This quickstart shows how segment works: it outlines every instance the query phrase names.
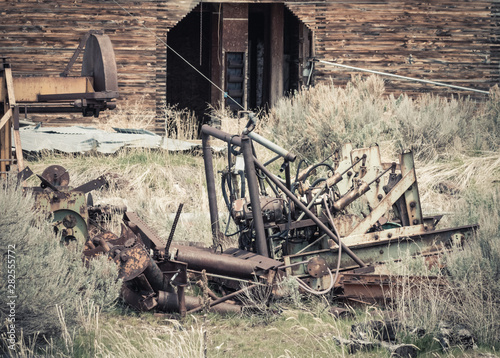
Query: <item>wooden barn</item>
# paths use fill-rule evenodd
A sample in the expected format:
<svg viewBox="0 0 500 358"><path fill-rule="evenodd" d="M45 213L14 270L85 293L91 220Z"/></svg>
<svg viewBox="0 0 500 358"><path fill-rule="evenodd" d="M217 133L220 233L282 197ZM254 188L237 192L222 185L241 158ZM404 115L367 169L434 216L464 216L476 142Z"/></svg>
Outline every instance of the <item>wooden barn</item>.
<svg viewBox="0 0 500 358"><path fill-rule="evenodd" d="M209 104L216 105L222 101L234 109L272 106L278 98L308 85L332 80L335 85L344 86L355 71L337 67L329 62L435 81L486 91L498 82L500 76L499 27L500 2L477 0L315 0L311 1L241 0L65 0L0 0L0 56L8 58L15 76L59 75L71 58L82 36L89 30L102 30L111 38L116 56L120 94L118 106L139 102L145 110L156 111L158 131L164 127L163 109L166 103L193 110L202 118ZM457 93L483 98L488 95L415 82L398 80L387 77L386 89L393 94L430 92L447 95ZM70 74L78 75L81 67L77 61ZM73 123L85 120L75 116Z"/></svg>

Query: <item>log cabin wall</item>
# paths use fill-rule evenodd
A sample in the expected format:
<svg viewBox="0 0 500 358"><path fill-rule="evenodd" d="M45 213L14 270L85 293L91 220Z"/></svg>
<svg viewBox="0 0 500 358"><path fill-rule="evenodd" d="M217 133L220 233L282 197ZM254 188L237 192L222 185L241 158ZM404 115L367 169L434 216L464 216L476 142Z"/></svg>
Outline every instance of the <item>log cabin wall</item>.
<svg viewBox="0 0 500 358"><path fill-rule="evenodd" d="M366 0L318 0L310 1L288 0L283 4L313 32L312 43L316 58L364 68L487 90L499 81L499 39L498 14L499 2L476 0L428 0L424 1ZM157 128L160 133L163 129L161 115L166 96L167 51L166 46L168 33L201 2L196 0L115 0L0 0L0 56L9 58L15 75L59 75L71 57L81 37L89 30L102 30L110 36L116 55L120 93L119 106L141 100L143 108L158 112ZM445 88L385 78L387 90L397 95L403 92L413 94L431 92L449 95L457 92ZM344 86L354 73L317 62L313 84L332 80L335 85ZM283 3L271 0L227 0L222 3ZM82 57L69 75L79 75ZM88 119L74 117L73 122L85 123ZM465 95L474 93L460 92Z"/></svg>
<svg viewBox="0 0 500 358"><path fill-rule="evenodd" d="M387 0L383 1L358 0L346 1L327 0L314 2L314 6L309 2L287 2L287 6L305 23L314 31L315 51L316 58L352 66L411 77L436 81L488 91L490 87L498 83L499 77L499 30L498 13L499 3L495 1L466 1L448 0L402 1ZM482 99L486 96L474 92L464 92L426 84L397 80L384 76L387 91L398 95L404 92L412 96L426 91L445 95L458 94ZM362 73L346 70L320 63L316 65L315 78L316 83L332 80L335 85L344 85L353 75Z"/></svg>
<svg viewBox="0 0 500 358"><path fill-rule="evenodd" d="M126 0L120 0L120 4L136 17L129 15L113 1L91 0L0 0L0 40L1 56L9 58L15 76L34 76L41 75L58 76L64 69L79 44L79 39L90 30L103 30L110 38L113 44L117 63L120 94L119 104L123 105L127 100L131 103L140 101L145 108L154 108L156 101L158 83L165 71L161 61L165 56L158 56L158 52L164 54L165 50L144 26L166 34L166 27L158 26L158 19L165 10L158 6L158 2L153 0L137 2ZM93 119L74 115L52 116L37 116L35 120L48 121L54 123L67 122L87 123ZM77 76L81 73L82 53L70 72L69 76Z"/></svg>

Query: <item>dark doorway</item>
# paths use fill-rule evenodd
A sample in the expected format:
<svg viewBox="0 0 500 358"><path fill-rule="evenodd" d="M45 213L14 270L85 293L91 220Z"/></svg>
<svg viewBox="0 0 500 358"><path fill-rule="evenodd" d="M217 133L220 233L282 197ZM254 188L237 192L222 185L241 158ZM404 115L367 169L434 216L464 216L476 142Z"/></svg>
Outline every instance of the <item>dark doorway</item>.
<svg viewBox="0 0 500 358"><path fill-rule="evenodd" d="M210 11L204 11L200 14L200 4L197 7L173 28L167 33L167 44L177 52L182 58L171 51L167 49L167 103L173 105L177 104L179 109L187 108L195 113L200 120L200 125L204 122L207 110L207 103L210 103L211 95L210 97L211 86L209 82L199 73L192 67L194 67L204 75L210 79L211 22Z"/></svg>
<svg viewBox="0 0 500 358"><path fill-rule="evenodd" d="M215 84L214 86L182 59L171 51L167 49L167 102L172 105L177 104L179 109L187 108L195 112L200 121L200 125L210 118L206 115L208 103L216 107L223 102L235 111L244 108L253 110L266 109L280 97L300 89L302 82L302 71L310 54L310 30L282 3L241 3L202 3L200 13L200 4L167 33L167 43L187 61Z"/></svg>
<svg viewBox="0 0 500 358"><path fill-rule="evenodd" d="M249 9L249 95L248 97L249 101L248 106L253 109L260 108L269 102L269 62L270 50L269 33L270 9L269 4L252 4Z"/></svg>

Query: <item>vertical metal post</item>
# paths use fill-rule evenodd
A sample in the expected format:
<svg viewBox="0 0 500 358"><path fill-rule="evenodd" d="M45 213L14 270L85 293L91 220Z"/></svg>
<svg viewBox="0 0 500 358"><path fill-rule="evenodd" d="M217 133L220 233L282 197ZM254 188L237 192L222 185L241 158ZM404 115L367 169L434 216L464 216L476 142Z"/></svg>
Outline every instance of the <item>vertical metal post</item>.
<svg viewBox="0 0 500 358"><path fill-rule="evenodd" d="M178 302L179 312L182 318L184 318L186 316L187 308L186 310L185 293L185 284L182 284L177 286L177 296Z"/></svg>
<svg viewBox="0 0 500 358"><path fill-rule="evenodd" d="M286 186L288 190L291 190L291 182L290 165L290 161L289 161L285 159L284 163L285 177L286 182Z"/></svg>
<svg viewBox="0 0 500 358"><path fill-rule="evenodd" d="M254 157L252 151L252 146L251 139L246 135L241 136L241 145L243 157L244 157L245 169L252 211L253 223L256 235L256 245L257 253L264 256L269 257L269 252L266 239L260 203L259 188L254 162Z"/></svg>
<svg viewBox="0 0 500 358"><path fill-rule="evenodd" d="M202 130L202 147L207 187L211 225L213 243L216 245L220 234L218 211L217 202L215 183L213 161L212 151L210 145L209 139L209 135Z"/></svg>

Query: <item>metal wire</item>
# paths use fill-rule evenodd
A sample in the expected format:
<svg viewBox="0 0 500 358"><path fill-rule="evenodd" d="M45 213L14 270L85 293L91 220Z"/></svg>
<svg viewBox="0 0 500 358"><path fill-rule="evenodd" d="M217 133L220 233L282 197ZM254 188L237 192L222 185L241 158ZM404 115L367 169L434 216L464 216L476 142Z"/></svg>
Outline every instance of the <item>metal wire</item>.
<svg viewBox="0 0 500 358"><path fill-rule="evenodd" d="M318 60L318 62L330 65L348 69L364 72L376 74L384 76L394 77L395 78L419 82L452 88L461 90L470 91L476 92L484 94L489 94L489 91L480 90L472 88L465 87L448 84L429 80L415 78L393 74L379 71L372 70L351 66L341 64L327 61L323 60Z"/></svg>

